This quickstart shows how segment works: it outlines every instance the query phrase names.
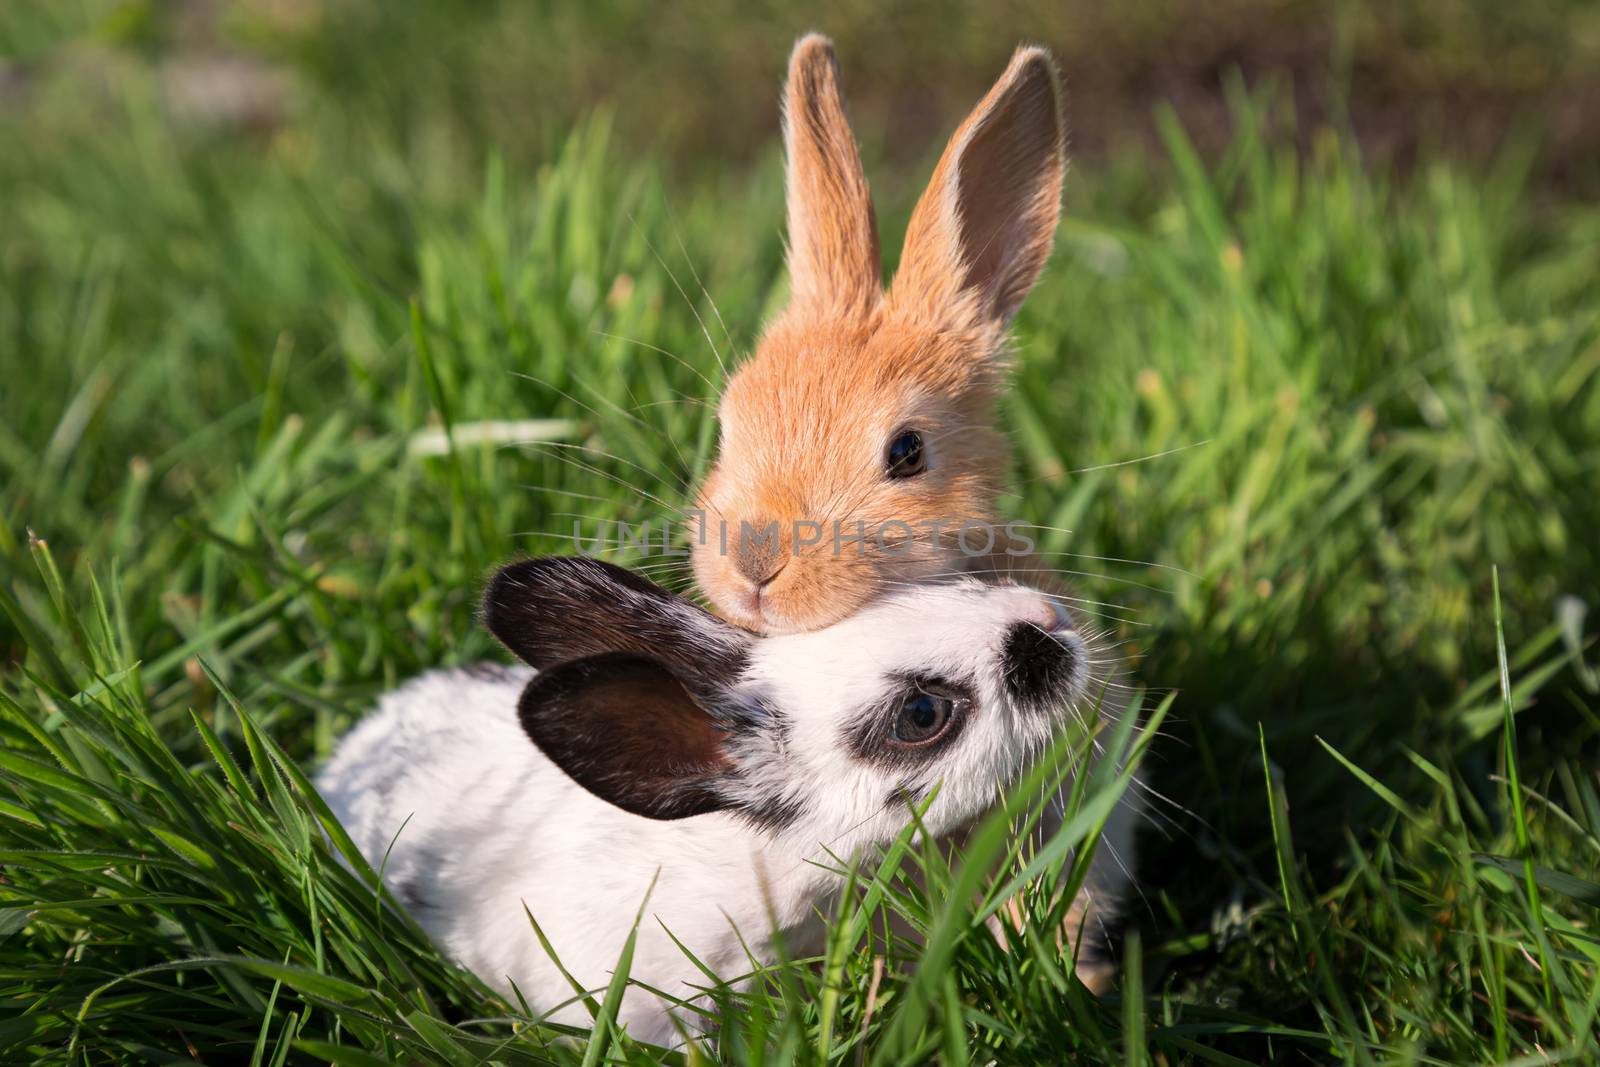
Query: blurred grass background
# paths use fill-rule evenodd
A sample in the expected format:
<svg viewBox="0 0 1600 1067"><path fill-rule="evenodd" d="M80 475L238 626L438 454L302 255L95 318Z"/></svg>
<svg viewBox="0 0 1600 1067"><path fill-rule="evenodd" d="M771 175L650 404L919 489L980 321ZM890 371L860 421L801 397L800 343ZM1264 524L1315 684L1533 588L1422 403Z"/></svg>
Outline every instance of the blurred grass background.
<svg viewBox="0 0 1600 1067"><path fill-rule="evenodd" d="M1228 0L1200 5L1144 0L1115 5L1009 0L989 4L834 1L812 5L716 0L690 5L654 5L622 0L590 4L424 3L407 0L74 0L10 5L0 29L0 96L9 111L40 109L55 127L103 123L86 83L113 109L139 75L153 75L170 109L197 126L262 134L304 132L302 148L342 154L403 144L438 167L450 156L471 167L492 147L518 165L543 159L575 121L603 101L617 113L619 147L625 154L667 159L678 173L698 177L747 165L768 155L773 138L773 61L800 32L821 27L834 37L850 80L852 119L870 151L898 167L874 173L897 189L989 83L1019 40L1050 46L1067 75L1074 151L1080 163L1158 145L1151 118L1155 104L1170 104L1205 153L1219 149L1231 136L1223 76L1236 70L1252 83L1272 79L1292 91L1304 134L1329 123L1353 130L1376 162L1408 164L1437 150L1481 160L1500 148L1513 128L1541 139L1540 179L1591 191L1600 175L1600 122L1591 103L1600 89L1600 16L1589 3L1556 0L1507 5L1478 0L1318 3L1301 0Z"/></svg>
<svg viewBox="0 0 1600 1067"><path fill-rule="evenodd" d="M5 739L0 1024L18 1059L271 1059L481 1059L513 1032L480 998L411 932L365 928L296 804L275 793L266 742L313 762L381 689L429 666L490 653L471 616L484 571L513 553L560 550L574 520L653 518L682 498L715 440L704 399L784 295L776 91L793 35L815 27L835 35L890 254L941 143L1023 38L1050 45L1066 73L1075 158L1056 258L1019 320L1020 369L1004 413L1019 448L1008 512L1050 528L1040 543L1125 642L1143 684L1178 695L1148 774L1162 794L1134 908L1148 997L1091 1005L1039 976L1006 972L975 938L930 995L892 964L881 989L1003 1063L1068 1052L1096 1062L1500 1062L1552 1048L1578 1063L1595 1054L1600 835L1592 608L1600 597L1600 151L1600 7L1573 3L1229 3L836 5L420 4L351 0L77 2L0 7L0 735ZM844 966L846 1028L798 1009L775 1062L853 1058L858 1035L882 1062L918 1062L925 1035L866 1009L874 963L865 949ZM526 446L417 454L418 437L483 420L559 418ZM243 789L217 751L256 758L263 798ZM1491 582L1500 566L1508 665L1502 694ZM222 953L228 966L141 972ZM553 1055L524 1034L515 1056Z"/></svg>

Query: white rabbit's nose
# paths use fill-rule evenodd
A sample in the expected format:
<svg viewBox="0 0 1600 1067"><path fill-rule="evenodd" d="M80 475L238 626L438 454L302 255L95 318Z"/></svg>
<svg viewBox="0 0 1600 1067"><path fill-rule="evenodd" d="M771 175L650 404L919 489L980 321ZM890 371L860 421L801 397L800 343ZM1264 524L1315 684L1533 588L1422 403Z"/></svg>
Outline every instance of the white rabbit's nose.
<svg viewBox="0 0 1600 1067"><path fill-rule="evenodd" d="M1026 605L1022 614L1022 620L1032 624L1048 633L1060 633L1073 631L1075 627L1074 620L1064 605L1056 600L1029 590L1030 602Z"/></svg>
<svg viewBox="0 0 1600 1067"><path fill-rule="evenodd" d="M1073 630L1070 619L1054 602L1041 598L1035 614L1009 624L999 648L1001 673L1009 695L1024 707L1052 711L1077 696L1083 674L1085 649L1082 639Z"/></svg>

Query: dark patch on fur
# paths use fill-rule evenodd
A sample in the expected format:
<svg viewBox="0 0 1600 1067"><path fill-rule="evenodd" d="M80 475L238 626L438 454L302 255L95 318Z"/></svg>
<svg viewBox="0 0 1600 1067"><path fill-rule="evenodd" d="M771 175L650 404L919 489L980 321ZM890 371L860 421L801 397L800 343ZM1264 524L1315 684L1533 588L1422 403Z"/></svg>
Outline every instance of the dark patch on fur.
<svg viewBox="0 0 1600 1067"><path fill-rule="evenodd" d="M433 904L423 896L416 883L408 881L398 884L395 888L395 896L409 912L415 913L433 908Z"/></svg>
<svg viewBox="0 0 1600 1067"><path fill-rule="evenodd" d="M1078 963L1094 966L1114 965L1121 955L1119 948L1127 928L1127 918L1114 908L1108 909L1097 909L1082 925L1080 930L1069 931L1080 936L1074 947Z"/></svg>
<svg viewBox="0 0 1600 1067"><path fill-rule="evenodd" d="M505 664L492 661L481 661L458 668L460 672L477 681L492 682L504 681L511 677L514 669Z"/></svg>
<svg viewBox="0 0 1600 1067"><path fill-rule="evenodd" d="M737 737L760 737L763 750L761 758L787 762L793 727L792 721L769 700L759 695L742 692L738 701L731 701L718 709L718 715L731 734ZM735 787L727 791L738 797L736 811L746 822L758 830L776 832L791 826L801 818L807 807L805 798L774 789L771 793Z"/></svg>
<svg viewBox="0 0 1600 1067"><path fill-rule="evenodd" d="M791 742L793 726L791 720L779 710L766 705L767 721L771 724L769 728L773 733L775 743L783 749L787 750Z"/></svg>
<svg viewBox="0 0 1600 1067"><path fill-rule="evenodd" d="M843 741L848 751L859 760L892 770L923 767L946 751L958 740L977 705L974 685L929 675L899 675L900 684L883 700L862 712L843 732ZM920 691L947 696L956 701L953 721L944 734L934 741L919 745L897 743L892 734L905 698Z"/></svg>
<svg viewBox="0 0 1600 1067"><path fill-rule="evenodd" d="M1076 666L1076 651L1036 625L1016 622L1009 630L1003 643L1002 672L1008 692L1018 703L1027 706L1051 706L1069 689Z"/></svg>
<svg viewBox="0 0 1600 1067"><path fill-rule="evenodd" d="M795 824L806 810L802 799L788 794L775 794L742 803L737 813L757 829L768 832L780 831Z"/></svg>
<svg viewBox="0 0 1600 1067"><path fill-rule="evenodd" d="M896 813L906 813L911 810L919 810L927 801L931 793L931 786L909 781L902 781L889 793L884 802L884 810Z"/></svg>
<svg viewBox="0 0 1600 1067"><path fill-rule="evenodd" d="M744 699L742 705L722 707L719 711L720 717L735 729L754 732L758 730L767 737L770 743L781 752L787 752L792 740L793 724L789 717L780 710L767 694L752 695L748 690L740 694Z"/></svg>

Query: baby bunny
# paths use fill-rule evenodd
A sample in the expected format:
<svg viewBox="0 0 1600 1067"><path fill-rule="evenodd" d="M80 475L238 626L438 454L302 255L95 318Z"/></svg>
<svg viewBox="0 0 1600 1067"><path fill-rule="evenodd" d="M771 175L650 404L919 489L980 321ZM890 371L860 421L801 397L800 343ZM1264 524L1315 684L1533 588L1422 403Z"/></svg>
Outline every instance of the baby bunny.
<svg viewBox="0 0 1600 1067"><path fill-rule="evenodd" d="M1037 47L1018 48L1002 76L954 134L911 218L897 274L888 290L883 289L873 203L841 99L834 51L826 38L814 34L799 40L791 56L784 104L790 302L730 380L719 405L720 453L699 494L700 519L691 548L697 583L721 614L746 628L775 633L811 630L839 621L890 585L954 571L1005 570L1012 541L1019 556L1031 546L1022 538L956 535L963 522L991 523L1006 467L1006 444L995 425L995 402L1007 368L1006 328L1044 267L1057 227L1064 170L1064 133L1058 76L1048 53Z"/></svg>
<svg viewBox="0 0 1600 1067"><path fill-rule="evenodd" d="M488 666L430 673L383 698L377 711L344 739L316 784L365 856L404 905L448 953L508 994L513 983L535 1010L578 1025L588 1018L526 921L525 904L566 968L589 989L604 988L647 892L631 974L641 983L687 1000L705 980L667 931L718 972L732 978L750 971L746 949L771 962L774 924L791 951L814 952L821 944L817 912L841 886L828 861L886 845L910 823L906 798L926 802L929 832L947 837L970 825L1076 717L1091 713L1097 680L1090 648L1048 598L1028 588L960 579L899 590L831 627L804 634L755 638L626 570L587 558L540 558L507 566L490 582L483 609L486 626L529 667ZM620 1014L633 1036L658 1043L673 1040L675 1023L666 1003L645 989L629 989ZM1097 861L1090 874L1107 896L1121 888L1117 864ZM1113 819L1108 835L1126 835L1126 820Z"/></svg>

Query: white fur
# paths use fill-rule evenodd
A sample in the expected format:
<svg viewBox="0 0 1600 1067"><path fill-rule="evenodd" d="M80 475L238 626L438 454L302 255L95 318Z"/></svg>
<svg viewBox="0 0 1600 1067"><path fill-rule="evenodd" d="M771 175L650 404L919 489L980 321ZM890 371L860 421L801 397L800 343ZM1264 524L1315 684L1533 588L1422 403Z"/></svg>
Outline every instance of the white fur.
<svg viewBox="0 0 1600 1067"><path fill-rule="evenodd" d="M955 835L993 805L997 786L1013 782L1043 747L1094 700L1086 669L1058 715L1015 708L1004 687L1000 645L1009 626L1027 621L1049 630L1090 663L1081 637L1062 626L1050 601L1034 590L962 580L899 592L822 631L757 639L734 694L780 712L787 728L741 739L734 756L743 774L727 795L784 796L797 814L788 824L763 830L732 810L664 822L625 812L581 788L531 743L518 721L518 697L535 672L525 667L488 667L428 673L382 699L377 711L349 734L318 778L318 788L384 881L447 953L504 992L514 983L533 1008L565 1023L586 1024L587 1014L540 945L523 912L526 904L567 968L588 990L603 990L653 879L631 970L635 980L686 998L706 980L667 935L667 929L725 979L750 972L746 947L763 963L773 958L770 930L775 919L790 952L814 952L821 932L817 913L839 886L816 862L859 853L891 841L907 824L906 806L886 803L898 785L940 788L924 819L934 834ZM902 672L968 677L979 695L960 736L927 767L888 769L849 751L842 733L897 687ZM1135 801L1129 795L1101 843L1088 887L1106 912L1125 887ZM675 1030L659 998L630 989L620 1017L638 1039L669 1042Z"/></svg>

